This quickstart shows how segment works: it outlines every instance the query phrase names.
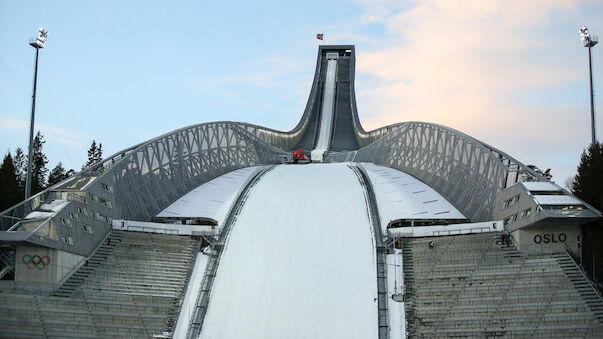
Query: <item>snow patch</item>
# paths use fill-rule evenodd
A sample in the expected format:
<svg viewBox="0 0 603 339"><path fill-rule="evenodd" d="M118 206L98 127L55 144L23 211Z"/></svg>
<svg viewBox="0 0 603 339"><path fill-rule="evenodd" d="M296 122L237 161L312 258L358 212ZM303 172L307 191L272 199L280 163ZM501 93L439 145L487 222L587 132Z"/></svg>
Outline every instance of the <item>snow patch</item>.
<svg viewBox="0 0 603 339"><path fill-rule="evenodd" d="M178 339L184 339L191 324L200 290L200 286L202 282L207 263L208 257L202 253L198 253L190 279L188 284L187 289L181 308L176 328L174 332L173 338Z"/></svg>
<svg viewBox="0 0 603 339"><path fill-rule="evenodd" d="M256 173L263 167L261 166L255 166L241 169L230 172L207 182L194 189L182 197L160 212L156 217L161 218L202 218L211 219L217 221L219 226L222 226L232 205L241 191Z"/></svg>
<svg viewBox="0 0 603 339"><path fill-rule="evenodd" d="M374 189L383 231L391 221L403 219L468 219L435 190L426 184L412 176L399 170L381 166L370 163L362 163L358 165L364 168Z"/></svg>

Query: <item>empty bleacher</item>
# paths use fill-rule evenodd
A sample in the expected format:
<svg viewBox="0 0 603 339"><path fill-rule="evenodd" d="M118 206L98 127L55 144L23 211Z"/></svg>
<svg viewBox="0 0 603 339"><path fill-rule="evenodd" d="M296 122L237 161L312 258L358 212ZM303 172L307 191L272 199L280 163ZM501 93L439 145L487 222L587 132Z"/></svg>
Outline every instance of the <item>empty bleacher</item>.
<svg viewBox="0 0 603 339"><path fill-rule="evenodd" d="M50 294L41 292L15 291L0 294L0 338L11 338L146 338L170 333L178 316L181 299L185 291L195 257L200 245L199 241L190 237L133 232L115 231L88 261L56 291Z"/></svg>
<svg viewBox="0 0 603 339"><path fill-rule="evenodd" d="M515 337L566 338L573 337L600 338L603 334L603 304L567 254L553 254L528 257L517 252L515 247L502 244L498 234L493 233L427 238L406 239L403 246L406 312L409 338L474 337ZM433 241L433 249L428 245Z"/></svg>

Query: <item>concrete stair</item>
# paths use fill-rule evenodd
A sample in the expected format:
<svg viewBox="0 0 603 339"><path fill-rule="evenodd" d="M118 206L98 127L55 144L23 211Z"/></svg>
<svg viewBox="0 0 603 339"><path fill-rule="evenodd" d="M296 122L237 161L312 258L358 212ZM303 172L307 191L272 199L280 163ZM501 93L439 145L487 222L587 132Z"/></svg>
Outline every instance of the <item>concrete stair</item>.
<svg viewBox="0 0 603 339"><path fill-rule="evenodd" d="M195 258L200 246L199 241L190 237L136 232L114 231L93 256L56 291L52 293L18 291L1 291L0 296L0 338L148 338L173 331Z"/></svg>
<svg viewBox="0 0 603 339"><path fill-rule="evenodd" d="M580 271L566 254L545 255L528 257L520 254L513 246L506 246L500 243L499 234L493 233L482 234L406 239L403 244L406 319L409 338L488 338L492 337L517 338L531 337L542 338L603 338L603 302L590 286ZM434 244L433 248L428 247L430 242Z"/></svg>

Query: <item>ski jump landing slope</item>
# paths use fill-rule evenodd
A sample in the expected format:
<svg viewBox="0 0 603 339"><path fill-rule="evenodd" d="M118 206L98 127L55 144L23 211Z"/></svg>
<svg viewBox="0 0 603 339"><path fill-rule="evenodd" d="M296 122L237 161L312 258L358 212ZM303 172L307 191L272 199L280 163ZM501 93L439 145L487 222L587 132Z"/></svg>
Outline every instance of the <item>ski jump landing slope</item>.
<svg viewBox="0 0 603 339"><path fill-rule="evenodd" d="M355 173L344 164L281 165L268 172L254 188L232 227L218 268L200 338L378 338L377 286L373 237L362 188Z"/></svg>

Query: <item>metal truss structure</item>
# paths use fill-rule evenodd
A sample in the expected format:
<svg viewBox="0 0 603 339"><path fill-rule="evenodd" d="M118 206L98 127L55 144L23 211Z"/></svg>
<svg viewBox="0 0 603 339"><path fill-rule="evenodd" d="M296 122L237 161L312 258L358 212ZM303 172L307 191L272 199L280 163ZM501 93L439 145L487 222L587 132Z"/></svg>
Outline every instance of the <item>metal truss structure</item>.
<svg viewBox="0 0 603 339"><path fill-rule="evenodd" d="M287 134L280 136L270 130L251 125L232 122L216 122L190 126L171 132L117 153L92 167L42 192L2 213L2 229L17 232L6 232L2 240L6 242L24 242L63 250L87 256L110 230L112 219L148 220L181 196L203 183L236 169L257 165L281 162L287 153L262 140L266 139L286 143ZM57 199L69 201L59 212L47 218L35 219L23 219L30 213ZM93 237L86 235L92 232Z"/></svg>
<svg viewBox="0 0 603 339"><path fill-rule="evenodd" d="M326 53L339 52L341 65L338 71L335 110L336 120L331 144L343 145L345 151L335 152L331 149L326 161L339 162L344 161L369 162L402 170L420 179L435 189L474 222L490 220L497 193L518 181L526 180L545 181L546 179L504 153L456 130L441 125L419 122L407 122L388 126L368 132L362 128L357 112L354 89L355 65L355 46L320 46L312 89L304 112L297 126L287 133L251 124L232 122L205 123L182 128L118 152L101 162L5 211L0 214L0 230L18 232L0 232L0 243L27 243L45 246L87 256L110 230L113 219L123 219L147 221L174 201L201 184L233 170L250 166L280 163L289 151L300 145L312 145L320 115L325 74L323 59ZM67 206L49 216L36 219L24 219L30 212L42 210L44 205L57 199L68 200ZM351 150L349 145L358 145Z"/></svg>
<svg viewBox="0 0 603 339"><path fill-rule="evenodd" d="M520 180L541 181L546 179L526 166L502 152L454 129L435 124L420 122L406 122L385 127L371 132L359 133L364 143L371 143L357 151L332 153L327 160L337 162L344 161L367 162L398 169L412 175L428 184L442 195L474 222L491 220L494 201L498 192Z"/></svg>

